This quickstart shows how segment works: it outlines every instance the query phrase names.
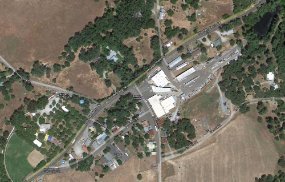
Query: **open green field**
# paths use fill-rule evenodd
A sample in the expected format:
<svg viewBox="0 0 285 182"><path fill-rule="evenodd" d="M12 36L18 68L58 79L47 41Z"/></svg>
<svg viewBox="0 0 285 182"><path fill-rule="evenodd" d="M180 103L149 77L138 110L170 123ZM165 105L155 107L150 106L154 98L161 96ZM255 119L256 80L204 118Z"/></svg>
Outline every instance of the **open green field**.
<svg viewBox="0 0 285 182"><path fill-rule="evenodd" d="M10 140L7 148L5 161L8 173L14 182L19 182L23 181L23 178L33 170L32 166L28 163L27 158L29 154L33 149L31 145L27 143L15 134L14 134Z"/></svg>

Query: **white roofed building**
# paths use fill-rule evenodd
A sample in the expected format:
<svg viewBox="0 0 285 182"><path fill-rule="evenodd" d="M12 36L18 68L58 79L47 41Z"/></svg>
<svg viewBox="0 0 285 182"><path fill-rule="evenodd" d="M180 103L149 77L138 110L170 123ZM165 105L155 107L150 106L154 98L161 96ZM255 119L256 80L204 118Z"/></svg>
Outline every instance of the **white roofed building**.
<svg viewBox="0 0 285 182"><path fill-rule="evenodd" d="M175 106L176 101L174 97L172 96L167 98L166 99L161 101L161 104L165 112L165 113L169 113L170 110L176 107Z"/></svg>
<svg viewBox="0 0 285 182"><path fill-rule="evenodd" d="M38 140L36 139L32 142L39 147L43 146L42 145L42 143Z"/></svg>
<svg viewBox="0 0 285 182"><path fill-rule="evenodd" d="M163 71L162 70L160 71L151 78L151 79L155 85L160 87L164 87L170 83L168 79L167 78L167 77Z"/></svg>
<svg viewBox="0 0 285 182"><path fill-rule="evenodd" d="M148 99L148 100L156 116L159 118L170 112L170 110L174 108L175 106L176 101L174 97L172 96L167 98L163 100L161 100L162 96L158 95L155 95Z"/></svg>
<svg viewBox="0 0 285 182"><path fill-rule="evenodd" d="M267 80L270 81L274 81L275 76L273 72L269 72L266 77L267 77Z"/></svg>
<svg viewBox="0 0 285 182"><path fill-rule="evenodd" d="M40 127L40 131L41 133L45 133L51 128L51 124L40 124L39 127Z"/></svg>
<svg viewBox="0 0 285 182"><path fill-rule="evenodd" d="M171 69L175 66L182 61L184 60L180 57L182 56L180 56L174 59L174 60L170 62L168 66L169 66L170 70Z"/></svg>
<svg viewBox="0 0 285 182"><path fill-rule="evenodd" d="M181 81L196 71L192 66L191 68L182 73L175 78L180 82Z"/></svg>
<svg viewBox="0 0 285 182"><path fill-rule="evenodd" d="M67 106L63 106L61 107L64 112L69 112L69 110L65 107Z"/></svg>
<svg viewBox="0 0 285 182"><path fill-rule="evenodd" d="M163 87L151 86L153 92L156 93L164 93L171 92L171 88L167 87Z"/></svg>

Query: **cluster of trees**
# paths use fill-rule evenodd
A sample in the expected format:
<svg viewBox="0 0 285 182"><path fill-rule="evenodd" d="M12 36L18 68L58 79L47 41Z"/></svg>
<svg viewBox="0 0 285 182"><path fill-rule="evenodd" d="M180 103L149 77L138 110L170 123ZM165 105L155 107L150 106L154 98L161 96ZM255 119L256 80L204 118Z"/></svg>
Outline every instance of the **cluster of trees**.
<svg viewBox="0 0 285 182"><path fill-rule="evenodd" d="M77 163L75 159L70 160L70 164L71 168L72 168L79 171L90 171L90 169L94 161L94 159L93 155L88 155L88 154L84 152L83 155L83 160L82 160L78 162Z"/></svg>
<svg viewBox="0 0 285 182"><path fill-rule="evenodd" d="M240 18L236 18L238 19L235 19L226 24L224 24L219 28L223 31L228 31L238 26L242 25L242 22Z"/></svg>
<svg viewBox="0 0 285 182"><path fill-rule="evenodd" d="M116 8L107 8L103 16L94 20L94 22L89 22L80 32L76 32L75 35L70 38L61 55L62 58L69 62L74 59L74 53L80 50L79 57L82 61L90 63L91 68L94 69L102 76L104 71L113 71L122 79L122 85L123 87L139 74L148 68L138 66L134 54L133 56L132 48L126 46L121 42L130 37L137 37L140 33L141 29L155 28L155 21L151 18L154 0L146 0L148 1L141 0L137 1L127 0L125 1L116 1ZM103 50L105 50L107 46L121 55L123 59L115 62L107 60ZM133 65L136 70L135 72L129 68L129 64Z"/></svg>
<svg viewBox="0 0 285 182"><path fill-rule="evenodd" d="M20 78L14 73L12 72L14 71L9 68L4 69L6 70L0 72L0 91L4 97L4 100L8 101L13 98L16 97L11 93L13 92L12 87L12 85L16 82L20 80Z"/></svg>
<svg viewBox="0 0 285 182"><path fill-rule="evenodd" d="M267 108L265 104L261 101L260 100L257 104L257 107L256 108L258 112L260 115L264 115L267 111Z"/></svg>
<svg viewBox="0 0 285 182"><path fill-rule="evenodd" d="M152 37L151 40L151 47L153 50L153 59L155 60L159 60L161 55L160 52L160 50L159 37L156 35Z"/></svg>
<svg viewBox="0 0 285 182"><path fill-rule="evenodd" d="M234 13L235 13L239 12L250 6L251 4L255 2L255 0L233 0L234 10L233 9Z"/></svg>
<svg viewBox="0 0 285 182"><path fill-rule="evenodd" d="M278 165L284 168L285 168L285 156L281 156L278 161L278 163L277 161Z"/></svg>
<svg viewBox="0 0 285 182"><path fill-rule="evenodd" d="M260 178L255 178L255 182L281 182L285 181L285 173L282 171L280 169L276 175L269 174L265 175L267 174L263 174Z"/></svg>
<svg viewBox="0 0 285 182"><path fill-rule="evenodd" d="M198 9L199 7L199 0L185 0L185 2L188 6L189 5L195 9Z"/></svg>
<svg viewBox="0 0 285 182"><path fill-rule="evenodd" d="M268 72L274 70L272 66L274 65L271 57L268 57L270 52L266 46L266 42L263 38L258 36L254 30L254 25L260 20L263 15L276 9L277 4L278 6L278 1L270 1L262 6L255 12L243 18L244 23L243 30L244 35L247 40L247 45L242 48L242 55L239 60L232 63L224 67L224 71L222 74L222 80L219 84L221 88L225 93L226 97L230 99L232 102L234 104L241 107L244 111L248 111L248 107L244 104L246 95L249 93L257 97L268 97L279 96L284 95L285 91L285 87L284 84L280 85L280 88L275 90L272 88L268 90L261 89L260 83L254 81L258 74L265 77ZM265 60L265 63L262 61Z"/></svg>
<svg viewBox="0 0 285 182"><path fill-rule="evenodd" d="M183 39L183 35L184 36L188 34L188 30L184 28L174 27L172 25L173 21L172 23L172 20L168 19L166 19L164 23L165 25L165 32L164 32L167 38L170 39L176 36L177 34L179 39Z"/></svg>
<svg viewBox="0 0 285 182"><path fill-rule="evenodd" d="M278 103L277 107L275 110L271 111L277 115L277 116L274 117L270 116L265 117L265 120L267 124L267 127L269 130L274 136L276 140L285 140L285 113L284 115L285 107L285 103L283 100L279 100L277 101Z"/></svg>
<svg viewBox="0 0 285 182"><path fill-rule="evenodd" d="M44 109L47 104L48 104L48 97L44 95L40 97L36 100L33 100L26 97L24 98L24 102L26 106L28 112L35 112L37 110Z"/></svg>
<svg viewBox="0 0 285 182"><path fill-rule="evenodd" d="M48 77L50 77L51 68L50 68L46 65L43 64L38 61L40 60L35 60L37 61L34 61L31 71L31 74L38 77L41 77L45 75Z"/></svg>
<svg viewBox="0 0 285 182"><path fill-rule="evenodd" d="M191 123L189 119L184 118L177 121L179 122L176 123L172 123L167 117L164 122L163 127L167 134L168 142L170 146L171 147L177 150L180 149L187 147L193 143L190 141L196 137L195 128Z"/></svg>
<svg viewBox="0 0 285 182"><path fill-rule="evenodd" d="M137 110L137 106L139 105L139 101L133 97L134 96L130 93L127 94L122 96L121 96L114 106L109 109L108 108L106 120L107 127L109 129L110 129L115 125L120 127L125 125L133 118L131 118ZM103 122L105 121L105 119L102 119ZM104 123L101 124L105 125L105 123Z"/></svg>

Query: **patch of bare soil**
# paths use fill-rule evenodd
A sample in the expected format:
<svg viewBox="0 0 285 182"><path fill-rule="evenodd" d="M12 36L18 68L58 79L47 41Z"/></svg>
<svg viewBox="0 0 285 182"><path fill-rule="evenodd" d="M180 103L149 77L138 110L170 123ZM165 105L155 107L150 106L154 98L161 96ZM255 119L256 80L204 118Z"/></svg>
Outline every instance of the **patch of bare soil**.
<svg viewBox="0 0 285 182"><path fill-rule="evenodd" d="M201 7L198 11L197 21L197 25L200 30L212 24L220 19L221 19L224 14L232 14L233 8L232 10L233 4L232 0L212 0L210 1L204 0L202 1L201 2Z"/></svg>
<svg viewBox="0 0 285 182"><path fill-rule="evenodd" d="M149 182L153 182L157 181L156 170L154 166L156 163L155 155L151 157L140 160L138 158L134 157L131 158L125 163L121 166L115 170L106 174L102 180L104 182L112 182L115 180L116 182L137 181L137 174L141 173L142 175L142 179L141 181Z"/></svg>
<svg viewBox="0 0 285 182"><path fill-rule="evenodd" d="M90 174L86 172L74 171L68 171L68 172L53 174L48 175L44 176L44 182L94 182L95 180Z"/></svg>
<svg viewBox="0 0 285 182"><path fill-rule="evenodd" d="M279 156L278 152L274 144L274 139L265 126L248 116L243 115L239 115L235 120L223 129L216 135L212 137L213 142L199 150L181 156L181 157L166 162L173 165L175 171L175 175L166 178L165 181L186 181L190 179L194 182L198 182L205 181L209 182L216 181L223 182L234 181L239 182L250 181L254 181L254 178L262 174L273 173L276 168L276 161L278 160Z"/></svg>
<svg viewBox="0 0 285 182"><path fill-rule="evenodd" d="M29 70L34 60L41 60L46 63L51 64L58 61L57 58L70 37L77 31L79 31L86 25L88 21L92 21L97 17L102 16L105 8L105 1L83 0L78 1L74 0L51 0L47 1L39 0L2 0L0 4L0 54L15 67L22 67Z"/></svg>
<svg viewBox="0 0 285 182"><path fill-rule="evenodd" d="M76 60L71 63L70 67L66 69L59 74L57 78L57 84L61 86L66 88L72 86L73 86L74 91L81 93L86 96L97 99L100 99L109 96L112 92L113 91L111 87L106 87L104 80L100 78L100 76L95 72L97 71L92 71L89 65L85 63Z"/></svg>
<svg viewBox="0 0 285 182"><path fill-rule="evenodd" d="M40 152L35 149L29 154L27 159L29 163L32 167L36 167L38 163L44 159L46 157L40 153Z"/></svg>

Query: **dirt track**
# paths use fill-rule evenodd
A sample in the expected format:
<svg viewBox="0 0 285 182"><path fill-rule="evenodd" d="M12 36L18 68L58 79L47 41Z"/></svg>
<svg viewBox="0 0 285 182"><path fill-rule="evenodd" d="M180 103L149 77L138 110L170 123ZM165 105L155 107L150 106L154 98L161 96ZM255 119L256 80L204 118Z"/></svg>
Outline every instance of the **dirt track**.
<svg viewBox="0 0 285 182"><path fill-rule="evenodd" d="M173 164L175 175L167 177L164 181L180 181L209 182L226 182L231 181L242 182L253 181L255 177L265 173L271 173L275 170L278 153L274 145L272 137L265 127L261 124L245 116L240 116L226 127L210 142L208 146L197 151L183 156L174 160L169 161L168 164ZM167 173L162 175L166 177Z"/></svg>

